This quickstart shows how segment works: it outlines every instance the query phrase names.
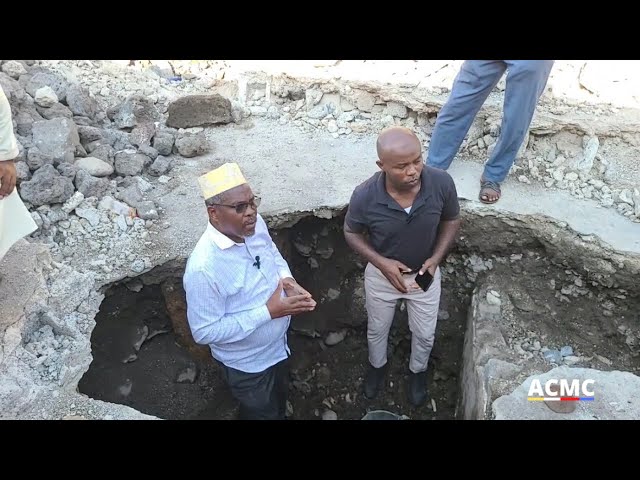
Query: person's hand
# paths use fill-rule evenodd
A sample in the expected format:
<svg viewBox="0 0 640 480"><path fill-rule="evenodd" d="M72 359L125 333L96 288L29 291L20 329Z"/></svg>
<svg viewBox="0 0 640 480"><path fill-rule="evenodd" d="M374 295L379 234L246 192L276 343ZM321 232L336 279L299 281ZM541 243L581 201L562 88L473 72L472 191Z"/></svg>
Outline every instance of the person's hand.
<svg viewBox="0 0 640 480"><path fill-rule="evenodd" d="M432 257L428 259L427 259L422 266L419 271L418 275L422 275L426 271L427 271L432 275L430 276L435 276L435 272L437 267L438 267L438 263Z"/></svg>
<svg viewBox="0 0 640 480"><path fill-rule="evenodd" d="M282 279L284 292L289 297L297 295L307 295L309 299L313 296L306 290L296 282L296 280L291 277L287 277Z"/></svg>
<svg viewBox="0 0 640 480"><path fill-rule="evenodd" d="M267 307L271 315L271 319L279 318L288 315L293 315L311 311L315 309L316 303L308 293L282 297L283 287L283 281L281 278L276 289L267 302Z"/></svg>
<svg viewBox="0 0 640 480"><path fill-rule="evenodd" d="M4 161L0 161L0 200L12 193L16 183L16 170L15 165L13 160L8 160Z"/></svg>
<svg viewBox="0 0 640 480"><path fill-rule="evenodd" d="M402 274L404 272L410 272L411 269L401 262L393 259L384 258L386 259L379 263L378 267L383 274L397 290L403 293L409 292L405 284L405 280Z"/></svg>

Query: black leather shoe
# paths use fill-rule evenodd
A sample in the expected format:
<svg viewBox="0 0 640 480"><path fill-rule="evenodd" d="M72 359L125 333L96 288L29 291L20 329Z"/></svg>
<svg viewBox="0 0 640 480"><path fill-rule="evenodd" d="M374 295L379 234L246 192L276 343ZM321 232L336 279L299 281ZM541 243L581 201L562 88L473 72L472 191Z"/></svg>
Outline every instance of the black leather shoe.
<svg viewBox="0 0 640 480"><path fill-rule="evenodd" d="M415 373L411 372L409 376L409 383L408 394L410 403L415 407L417 407L423 404L427 397L426 376L426 372Z"/></svg>
<svg viewBox="0 0 640 480"><path fill-rule="evenodd" d="M379 368L375 368L370 365L368 370L366 376L364 384L364 395L369 399L375 398L382 384L383 386L387 363L384 366Z"/></svg>

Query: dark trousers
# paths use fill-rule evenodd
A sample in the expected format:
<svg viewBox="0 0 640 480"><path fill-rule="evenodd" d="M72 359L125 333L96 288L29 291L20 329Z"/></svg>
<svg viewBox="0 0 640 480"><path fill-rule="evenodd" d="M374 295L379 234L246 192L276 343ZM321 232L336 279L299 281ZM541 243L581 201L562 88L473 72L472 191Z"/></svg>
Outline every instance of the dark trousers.
<svg viewBox="0 0 640 480"><path fill-rule="evenodd" d="M287 358L261 372L255 373L246 373L223 365L225 376L233 395L240 403L240 420L285 420L289 381L289 362Z"/></svg>

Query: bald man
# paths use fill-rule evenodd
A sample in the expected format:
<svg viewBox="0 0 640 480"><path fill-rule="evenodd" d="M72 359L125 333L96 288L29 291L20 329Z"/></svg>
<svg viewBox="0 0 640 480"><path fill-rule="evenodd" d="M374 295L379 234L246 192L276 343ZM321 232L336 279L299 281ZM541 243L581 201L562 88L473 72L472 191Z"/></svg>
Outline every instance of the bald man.
<svg viewBox="0 0 640 480"><path fill-rule="evenodd" d="M368 313L368 328L367 332L369 365L364 384L365 397L374 399L385 380L388 337L398 299L406 299L410 329L412 333L408 395L410 401L415 407L420 405L427 399L426 372L434 341L441 287L439 265L454 242L460 225L457 193L453 180L447 172L423 165L421 142L411 130L401 127L390 127L381 132L377 141L378 166L381 170L354 189L344 222L344 232L347 243L368 262L365 271L366 308ZM433 277L432 283L416 281L417 277L425 275ZM420 288L419 282L427 289Z"/></svg>

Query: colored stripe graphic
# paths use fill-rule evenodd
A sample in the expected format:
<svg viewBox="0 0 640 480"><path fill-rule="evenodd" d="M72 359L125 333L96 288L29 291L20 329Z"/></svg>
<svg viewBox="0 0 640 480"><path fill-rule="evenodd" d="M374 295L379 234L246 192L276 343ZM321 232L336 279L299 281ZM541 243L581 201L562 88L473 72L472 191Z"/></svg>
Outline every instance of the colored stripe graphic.
<svg viewBox="0 0 640 480"><path fill-rule="evenodd" d="M594 397L528 397L527 400L530 401L594 401Z"/></svg>

